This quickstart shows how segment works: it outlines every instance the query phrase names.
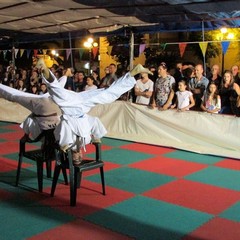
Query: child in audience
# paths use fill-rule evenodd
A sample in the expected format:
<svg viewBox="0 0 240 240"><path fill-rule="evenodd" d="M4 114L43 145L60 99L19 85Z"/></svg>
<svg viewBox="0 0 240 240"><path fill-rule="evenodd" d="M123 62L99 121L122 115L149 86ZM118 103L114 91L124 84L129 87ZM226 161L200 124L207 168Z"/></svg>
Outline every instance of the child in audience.
<svg viewBox="0 0 240 240"><path fill-rule="evenodd" d="M180 111L184 111L188 110L195 105L195 103L192 92L188 91L187 88L187 84L186 80L180 80L178 84L178 89L180 90L176 92L177 99L175 104L171 106L171 108L175 108L177 105L177 110Z"/></svg>
<svg viewBox="0 0 240 240"><path fill-rule="evenodd" d="M221 107L221 99L219 95L218 94L217 85L213 82L211 82L204 93L203 97L202 98L201 109L206 112L211 113L217 113L220 111Z"/></svg>

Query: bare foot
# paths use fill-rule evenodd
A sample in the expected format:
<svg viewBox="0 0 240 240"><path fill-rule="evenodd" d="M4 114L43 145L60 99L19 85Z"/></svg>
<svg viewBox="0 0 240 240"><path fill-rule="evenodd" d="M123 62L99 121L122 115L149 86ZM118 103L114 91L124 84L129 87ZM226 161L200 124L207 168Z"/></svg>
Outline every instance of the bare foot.
<svg viewBox="0 0 240 240"><path fill-rule="evenodd" d="M141 64L138 64L137 66L130 71L130 74L132 77L140 73L147 73L153 75L153 74L148 68L144 68Z"/></svg>

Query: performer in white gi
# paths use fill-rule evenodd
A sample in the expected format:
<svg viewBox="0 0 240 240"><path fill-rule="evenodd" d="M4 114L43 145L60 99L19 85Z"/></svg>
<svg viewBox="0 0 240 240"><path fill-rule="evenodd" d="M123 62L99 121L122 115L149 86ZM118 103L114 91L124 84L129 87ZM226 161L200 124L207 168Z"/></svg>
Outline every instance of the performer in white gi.
<svg viewBox="0 0 240 240"><path fill-rule="evenodd" d="M77 146L77 139L81 138L81 147L83 147L91 141L91 135L98 139L102 138L107 132L103 125L97 117L92 117L87 114L90 110L90 109L98 104L104 104L111 103L118 99L122 94L133 88L136 82L134 76L142 72L152 73L150 71L139 64L132 70L114 82L109 88L83 92L78 93L62 88L54 75L46 66L43 59L38 60L37 67L42 70L43 78L45 81L50 95L55 103L59 106L62 111L61 123L56 128L55 133L55 137L59 142L60 147L65 151L70 148L76 153L73 158L76 163L81 161L81 155L76 152Z"/></svg>

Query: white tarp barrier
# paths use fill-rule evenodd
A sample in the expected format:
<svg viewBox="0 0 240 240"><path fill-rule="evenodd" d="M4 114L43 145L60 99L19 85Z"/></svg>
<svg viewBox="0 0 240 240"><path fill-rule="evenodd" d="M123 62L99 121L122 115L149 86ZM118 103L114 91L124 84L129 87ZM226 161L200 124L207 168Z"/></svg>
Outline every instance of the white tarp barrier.
<svg viewBox="0 0 240 240"><path fill-rule="evenodd" d="M239 142L240 130L239 126L240 122L240 118L232 116L191 111L185 112L178 112L175 110L161 111L149 109L145 106L133 104L128 102L117 101L111 104L99 105L91 110L90 113L93 116L98 116L108 131L107 137L157 145L176 148L203 154L208 154L235 158L239 159L240 153L240 147ZM0 99L0 121L22 122L30 112L17 104Z"/></svg>

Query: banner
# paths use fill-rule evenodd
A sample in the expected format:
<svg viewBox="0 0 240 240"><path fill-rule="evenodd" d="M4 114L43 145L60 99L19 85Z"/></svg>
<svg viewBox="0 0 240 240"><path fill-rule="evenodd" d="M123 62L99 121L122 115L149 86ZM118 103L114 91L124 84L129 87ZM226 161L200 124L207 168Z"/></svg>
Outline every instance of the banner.
<svg viewBox="0 0 240 240"><path fill-rule="evenodd" d="M179 43L180 56L183 57L183 55L185 51L187 44L188 43Z"/></svg>
<svg viewBox="0 0 240 240"><path fill-rule="evenodd" d="M228 49L230 42L231 41L224 41L222 42L221 43L222 47L222 51L224 55L225 55Z"/></svg>
<svg viewBox="0 0 240 240"><path fill-rule="evenodd" d="M199 45L203 55L203 57L205 57L206 51L208 44L208 42L200 42Z"/></svg>
<svg viewBox="0 0 240 240"><path fill-rule="evenodd" d="M139 47L139 55L141 55L144 51L146 47L146 44L140 44Z"/></svg>

